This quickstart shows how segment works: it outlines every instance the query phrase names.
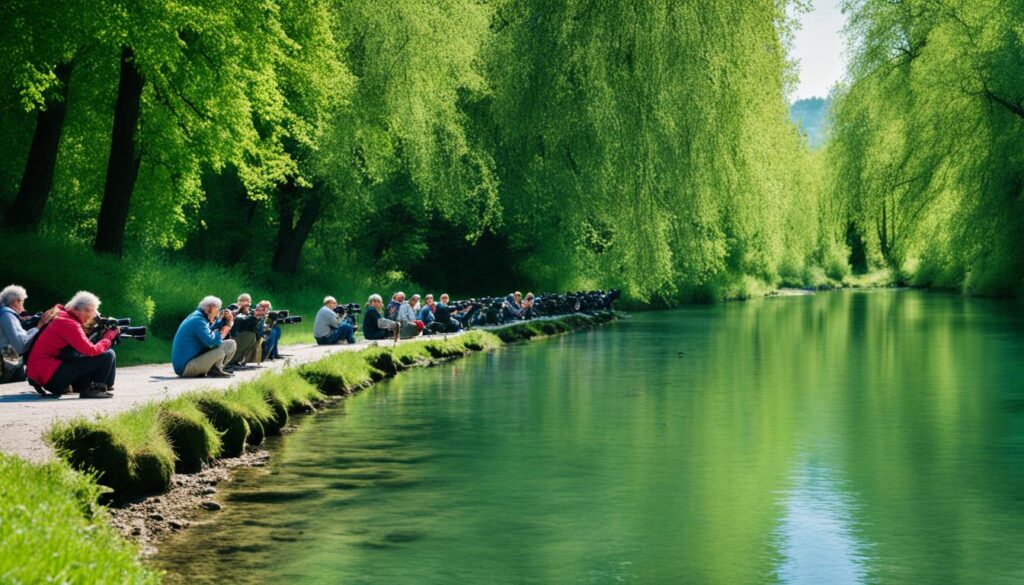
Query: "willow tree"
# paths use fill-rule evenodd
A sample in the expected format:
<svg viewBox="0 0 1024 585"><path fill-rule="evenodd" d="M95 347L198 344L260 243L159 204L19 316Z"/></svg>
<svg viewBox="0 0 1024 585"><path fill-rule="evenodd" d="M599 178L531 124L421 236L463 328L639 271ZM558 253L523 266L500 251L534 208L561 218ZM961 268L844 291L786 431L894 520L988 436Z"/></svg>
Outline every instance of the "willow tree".
<svg viewBox="0 0 1024 585"><path fill-rule="evenodd" d="M629 3L577 0L551 7L512 2L500 2L495 20L496 38L489 60L494 87L493 118L499 134L497 151L509 232L528 258L528 270L542 281L567 286L604 282L610 274L636 298L670 300L682 295L708 294L744 273L774 280L782 251L792 188L785 166L801 157L799 138L786 117L783 90L789 68L784 51L788 3L726 1L709 10L699 3L664 1Z"/></svg>
<svg viewBox="0 0 1024 585"><path fill-rule="evenodd" d="M873 255L921 284L958 287L970 292L1009 294L1021 292L1024 273L1024 200L1022 196L1024 127L1024 63L1020 58L1024 44L1024 5L993 0L910 0L896 3L879 0L848 1L852 55L849 86L839 101L830 159L836 178L835 198L847 198L851 219L867 239Z"/></svg>
<svg viewBox="0 0 1024 585"><path fill-rule="evenodd" d="M480 70L479 55L490 34L490 7L471 0L432 2L421 0L383 4L366 0L347 0L337 3L338 41L344 48L344 62L355 79L350 102L333 117L312 165L322 193L333 204L322 207L324 222L319 226L325 245L339 248L381 223L380 211L392 205L401 205L422 221L431 216L451 218L465 228L453 237L474 237L500 220L497 189L491 156L469 131L462 103L487 93L487 83ZM407 240L413 230L402 229L389 233L375 257L389 256L387 246L404 247L403 262L415 262L423 244Z"/></svg>

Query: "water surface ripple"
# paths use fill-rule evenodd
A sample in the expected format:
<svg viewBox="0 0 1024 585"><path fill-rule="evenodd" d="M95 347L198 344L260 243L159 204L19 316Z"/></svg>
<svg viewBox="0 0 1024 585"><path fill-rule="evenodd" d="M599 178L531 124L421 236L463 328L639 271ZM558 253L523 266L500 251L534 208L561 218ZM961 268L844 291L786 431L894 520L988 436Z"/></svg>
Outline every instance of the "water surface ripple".
<svg viewBox="0 0 1024 585"><path fill-rule="evenodd" d="M174 583L754 583L1022 583L1024 577L1024 321L1017 305L908 291L836 292L643 314L601 329L525 345L401 375L302 423L297 431L278 442L268 469L246 470L220 492L226 509L165 544L155 562Z"/></svg>

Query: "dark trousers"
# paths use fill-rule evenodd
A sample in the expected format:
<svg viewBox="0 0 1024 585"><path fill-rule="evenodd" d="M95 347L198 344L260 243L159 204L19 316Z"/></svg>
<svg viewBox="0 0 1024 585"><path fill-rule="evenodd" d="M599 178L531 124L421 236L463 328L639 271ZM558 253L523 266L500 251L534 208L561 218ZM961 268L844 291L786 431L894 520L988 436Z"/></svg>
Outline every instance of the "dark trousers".
<svg viewBox="0 0 1024 585"><path fill-rule="evenodd" d="M350 345L355 343L354 330L353 326L346 322L341 324L328 335L323 337L316 337L315 339L318 345L331 345L339 343L342 339L346 340Z"/></svg>
<svg viewBox="0 0 1024 585"><path fill-rule="evenodd" d="M89 389L92 382L98 382L103 383L110 387L114 385L116 369L116 358L114 350L107 350L101 354L91 357L81 357L63 361L44 388L54 393L62 393L70 385L78 392Z"/></svg>

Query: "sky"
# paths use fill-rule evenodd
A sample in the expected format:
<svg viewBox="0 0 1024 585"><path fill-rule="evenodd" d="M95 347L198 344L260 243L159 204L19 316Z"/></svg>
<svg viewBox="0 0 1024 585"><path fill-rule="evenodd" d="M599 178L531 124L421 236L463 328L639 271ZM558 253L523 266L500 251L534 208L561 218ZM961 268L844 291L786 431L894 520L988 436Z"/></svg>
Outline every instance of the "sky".
<svg viewBox="0 0 1024 585"><path fill-rule="evenodd" d="M844 41L841 31L845 18L840 9L840 0L813 0L813 8L811 12L801 15L801 30L796 32L792 56L799 60L800 81L791 101L812 97L826 97L834 83L842 77L845 69L845 61L842 56Z"/></svg>

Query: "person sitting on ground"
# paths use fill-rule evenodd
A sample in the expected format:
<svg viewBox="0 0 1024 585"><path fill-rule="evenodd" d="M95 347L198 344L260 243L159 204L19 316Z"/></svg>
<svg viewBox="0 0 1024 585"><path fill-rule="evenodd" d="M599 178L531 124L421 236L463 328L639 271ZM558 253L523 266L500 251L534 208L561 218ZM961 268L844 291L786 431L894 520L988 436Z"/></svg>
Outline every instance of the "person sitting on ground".
<svg viewBox="0 0 1024 585"><path fill-rule="evenodd" d="M535 297L532 292L528 292L524 298L522 305L522 319L532 319L536 317L535 306L534 308L535 301Z"/></svg>
<svg viewBox="0 0 1024 585"><path fill-rule="evenodd" d="M416 313L413 303L405 302L401 304L397 313L397 320L401 325L400 336L403 339L410 338L418 336L423 332L424 326L423 322L417 319ZM418 302L418 295L413 295L413 302Z"/></svg>
<svg viewBox="0 0 1024 585"><path fill-rule="evenodd" d="M25 312L24 303L27 298L27 292L23 287L11 284L0 291L0 370L0 383L26 381L24 359L24 355L32 344L40 331L53 319L57 311L55 307L44 313L36 326L26 329L20 313Z"/></svg>
<svg viewBox="0 0 1024 585"><path fill-rule="evenodd" d="M523 309L520 301L522 296L521 292L517 291L506 297L505 301L502 308L502 322L506 323L521 319L523 316Z"/></svg>
<svg viewBox="0 0 1024 585"><path fill-rule="evenodd" d="M431 324L435 322L435 317L436 303L432 294L427 294L424 298L424 305L418 312L418 318L429 328Z"/></svg>
<svg viewBox="0 0 1024 585"><path fill-rule="evenodd" d="M236 351L228 365L240 365L245 363L261 361L260 348L264 331L264 323L265 311L261 314L252 309L252 297L247 293L242 293L237 300L237 308L234 312L234 323L228 337L236 342Z"/></svg>
<svg viewBox="0 0 1024 585"><path fill-rule="evenodd" d="M440 302L433 305L433 321L427 325L430 328L437 333L455 333L461 329L461 323L453 317L453 312L451 307L448 303L450 297L446 294L440 295ZM433 301L428 295L428 302Z"/></svg>
<svg viewBox="0 0 1024 585"><path fill-rule="evenodd" d="M383 317L381 312L383 308L382 297L378 294L371 294L368 299L363 321L363 335L366 340L380 340L392 338L397 342L399 334L399 326L398 322Z"/></svg>
<svg viewBox="0 0 1024 585"><path fill-rule="evenodd" d="M387 306L387 311L382 315L391 320L397 320L398 311L405 300L405 292L399 291L394 294Z"/></svg>
<svg viewBox="0 0 1024 585"><path fill-rule="evenodd" d="M69 386L79 393L80 398L111 398L116 372L116 355L110 348L118 339L120 332L116 327L107 330L95 344L87 337L84 327L98 315L99 298L87 291L78 291L65 306L57 306L56 315L46 328L39 333L30 353L27 365L27 378L38 393L45 394L44 390L58 396L66 393Z"/></svg>
<svg viewBox="0 0 1024 585"><path fill-rule="evenodd" d="M231 330L235 316L229 311L221 311L222 301L216 296L207 296L200 301L199 305L180 325L174 337L172 345L172 365L176 374L181 377L230 377L234 375L223 369L230 362L237 349L236 341L225 338Z"/></svg>
<svg viewBox="0 0 1024 585"><path fill-rule="evenodd" d="M333 345L338 343L344 338L350 345L355 343L355 329L352 324L342 318L335 310L338 304L334 296L325 296L323 306L318 312L315 319L313 334L317 345Z"/></svg>
<svg viewBox="0 0 1024 585"><path fill-rule="evenodd" d="M282 357L279 353L279 342L282 332L279 324L275 323L271 323L269 328L265 326L262 356L262 360L276 360ZM265 315L272 310L272 305L269 300L261 300L257 307L257 311L261 311Z"/></svg>

